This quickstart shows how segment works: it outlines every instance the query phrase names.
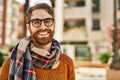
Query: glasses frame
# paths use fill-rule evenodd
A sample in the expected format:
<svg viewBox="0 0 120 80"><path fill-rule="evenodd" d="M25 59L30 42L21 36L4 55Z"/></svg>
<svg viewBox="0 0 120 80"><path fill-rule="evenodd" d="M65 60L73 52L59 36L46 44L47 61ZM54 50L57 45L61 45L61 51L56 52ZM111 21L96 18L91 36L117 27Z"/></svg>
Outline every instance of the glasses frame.
<svg viewBox="0 0 120 80"><path fill-rule="evenodd" d="M52 26L54 22L54 18L50 18L40 19L35 18L37 19L33 19L29 20L29 25L30 23L31 22L34 27L37 28L41 27L42 22L42 20L44 24L47 28L48 27ZM49 20L48 19L52 20L52 23L50 25L46 25L45 20ZM39 20L40 22L38 26L36 26L32 23L36 20Z"/></svg>

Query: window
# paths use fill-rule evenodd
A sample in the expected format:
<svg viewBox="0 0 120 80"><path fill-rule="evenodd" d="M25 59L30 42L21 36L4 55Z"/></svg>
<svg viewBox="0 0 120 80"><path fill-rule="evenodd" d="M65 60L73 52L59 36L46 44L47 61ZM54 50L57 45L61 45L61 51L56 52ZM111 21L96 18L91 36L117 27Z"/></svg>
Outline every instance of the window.
<svg viewBox="0 0 120 80"><path fill-rule="evenodd" d="M91 54L89 48L86 46L76 46L75 55L75 60L78 61L91 61Z"/></svg>
<svg viewBox="0 0 120 80"><path fill-rule="evenodd" d="M0 5L3 5L3 0L0 0Z"/></svg>
<svg viewBox="0 0 120 80"><path fill-rule="evenodd" d="M94 20L93 21L93 25L92 30L100 30L100 20L98 19Z"/></svg>
<svg viewBox="0 0 120 80"><path fill-rule="evenodd" d="M78 20L66 20L64 24L65 27L85 27L85 19L82 19Z"/></svg>
<svg viewBox="0 0 120 80"><path fill-rule="evenodd" d="M19 8L15 7L13 7L13 13L15 16L19 16L20 12L19 13Z"/></svg>
<svg viewBox="0 0 120 80"><path fill-rule="evenodd" d="M82 6L80 7L85 6L85 1L83 0L78 1L76 2L76 6L78 7Z"/></svg>
<svg viewBox="0 0 120 80"><path fill-rule="evenodd" d="M74 1L64 0L64 3L65 7L81 7L85 6L85 0L80 0Z"/></svg>
<svg viewBox="0 0 120 80"><path fill-rule="evenodd" d="M118 10L120 10L120 0L118 0Z"/></svg>
<svg viewBox="0 0 120 80"><path fill-rule="evenodd" d="M92 0L93 5L92 10L94 12L100 12L100 0Z"/></svg>

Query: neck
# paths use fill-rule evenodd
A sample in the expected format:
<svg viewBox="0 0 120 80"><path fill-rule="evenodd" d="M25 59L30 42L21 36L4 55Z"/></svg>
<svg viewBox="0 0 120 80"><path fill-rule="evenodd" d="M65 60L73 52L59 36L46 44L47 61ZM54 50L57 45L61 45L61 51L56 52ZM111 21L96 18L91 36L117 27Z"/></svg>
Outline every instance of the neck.
<svg viewBox="0 0 120 80"><path fill-rule="evenodd" d="M34 42L36 47L38 47L42 49L44 49L48 51L50 51L51 46L52 42L49 43L45 45L40 45Z"/></svg>

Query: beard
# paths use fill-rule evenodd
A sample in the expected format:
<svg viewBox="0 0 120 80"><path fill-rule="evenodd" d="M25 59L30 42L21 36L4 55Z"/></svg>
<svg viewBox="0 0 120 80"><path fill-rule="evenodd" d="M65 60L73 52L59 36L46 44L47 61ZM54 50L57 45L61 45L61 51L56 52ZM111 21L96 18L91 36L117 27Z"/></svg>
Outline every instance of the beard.
<svg viewBox="0 0 120 80"><path fill-rule="evenodd" d="M33 40L33 42L37 45L46 45L50 43L51 41L52 43L54 32L54 30L48 29L42 30L40 29L34 33L33 34L30 28L30 30L31 36ZM44 37L39 37L39 32L45 32L45 30L48 34L48 36L46 37L42 36Z"/></svg>

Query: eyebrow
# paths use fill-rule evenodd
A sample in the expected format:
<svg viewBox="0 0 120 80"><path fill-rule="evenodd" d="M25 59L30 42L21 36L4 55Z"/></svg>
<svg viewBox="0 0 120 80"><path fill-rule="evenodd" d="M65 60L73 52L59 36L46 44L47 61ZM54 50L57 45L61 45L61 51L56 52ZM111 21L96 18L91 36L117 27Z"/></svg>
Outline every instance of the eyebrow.
<svg viewBox="0 0 120 80"><path fill-rule="evenodd" d="M42 18L45 19L51 18L55 19L52 17L48 17L46 18ZM39 19L41 18L34 18L32 19L29 20L38 19ZM43 19L41 19L41 20L42 20Z"/></svg>

